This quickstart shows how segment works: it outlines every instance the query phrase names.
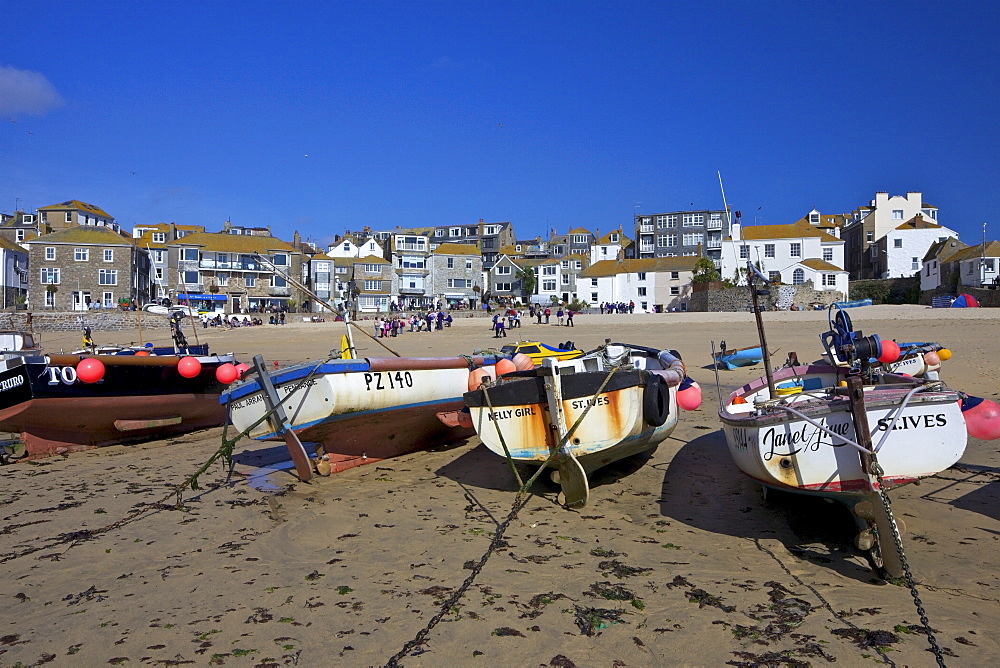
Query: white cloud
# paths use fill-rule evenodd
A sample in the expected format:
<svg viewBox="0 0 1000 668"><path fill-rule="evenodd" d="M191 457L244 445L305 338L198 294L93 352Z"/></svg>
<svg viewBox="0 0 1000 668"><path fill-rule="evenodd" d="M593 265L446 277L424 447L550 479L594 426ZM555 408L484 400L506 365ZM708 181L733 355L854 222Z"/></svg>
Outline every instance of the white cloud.
<svg viewBox="0 0 1000 668"><path fill-rule="evenodd" d="M10 66L0 66L0 113L17 114L42 115L63 104L63 99L45 76L38 72L18 69Z"/></svg>

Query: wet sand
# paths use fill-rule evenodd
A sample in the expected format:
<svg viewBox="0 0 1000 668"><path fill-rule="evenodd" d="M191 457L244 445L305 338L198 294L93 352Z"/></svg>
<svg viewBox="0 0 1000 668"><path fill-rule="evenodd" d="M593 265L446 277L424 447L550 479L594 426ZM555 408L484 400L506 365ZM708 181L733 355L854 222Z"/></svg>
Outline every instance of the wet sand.
<svg viewBox="0 0 1000 668"><path fill-rule="evenodd" d="M445 607L443 619L399 663L409 666L470 665L632 666L691 665L934 665L926 637L910 628L921 623L908 588L879 581L852 544L854 525L844 507L814 499L762 492L732 464L717 418L718 398L710 357L712 340L737 348L757 343L751 314L689 314L620 316L578 315L574 329L525 323L505 340L574 341L584 349L612 340L679 349L705 396L700 409L682 414L677 430L652 455L621 462L595 475L590 505L577 512L556 505L556 486L541 480L463 597L448 601L483 556L514 501L516 487L508 465L474 439L301 483L290 473L284 444L237 443L233 475L216 463L179 500L173 491L220 447L223 428L138 445L116 446L0 468L0 557L6 570L1 587L0 664L105 665L383 665L399 652ZM908 524L903 541L924 608L949 665L985 665L999 660L1000 590L996 559L1000 538L1000 459L996 443L971 440L959 466L892 494L894 511ZM997 400L1000 370L991 362L1000 311L884 306L851 310L856 328L892 339L941 341L955 352L941 372L952 387ZM288 364L324 357L338 347L344 324L290 322L283 327L196 330L216 350ZM453 328L388 339L386 343L402 355L452 355L495 346L487 319L458 317ZM769 346L780 360L793 350L803 362L818 359L826 312L765 313ZM763 373L759 367L719 372L723 394ZM77 335L46 333L41 338L48 349L77 346ZM356 336L361 355L382 356L378 343ZM94 332L97 343L128 343L121 334Z"/></svg>

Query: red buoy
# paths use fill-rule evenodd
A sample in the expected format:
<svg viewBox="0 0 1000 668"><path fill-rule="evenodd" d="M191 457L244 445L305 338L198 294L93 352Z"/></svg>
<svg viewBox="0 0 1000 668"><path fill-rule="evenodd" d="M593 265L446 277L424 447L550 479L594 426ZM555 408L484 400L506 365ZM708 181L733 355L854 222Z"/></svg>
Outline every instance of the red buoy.
<svg viewBox="0 0 1000 668"><path fill-rule="evenodd" d="M962 409L969 435L980 440L994 440L1000 438L1000 405L991 400L968 396L962 402Z"/></svg>
<svg viewBox="0 0 1000 668"><path fill-rule="evenodd" d="M897 343L891 340L884 340L880 342L882 351L878 358L878 361L884 363L891 363L897 361L900 355L900 349Z"/></svg>
<svg viewBox="0 0 1000 668"><path fill-rule="evenodd" d="M216 371L216 377L219 382L225 384L230 384L238 378L240 373L237 369L237 367L232 364L227 363L219 366Z"/></svg>
<svg viewBox="0 0 1000 668"><path fill-rule="evenodd" d="M80 361L76 368L77 377L81 382L89 384L98 382L105 376L105 366L100 360L92 358L85 358Z"/></svg>
<svg viewBox="0 0 1000 668"><path fill-rule="evenodd" d="M199 375L201 371L201 364L199 360L191 356L187 356L180 359L177 366L178 372L182 377L189 378L193 378Z"/></svg>
<svg viewBox="0 0 1000 668"><path fill-rule="evenodd" d="M694 410L700 407L702 399L702 392L700 387L694 380L686 376L680 385L676 394L677 403L682 409L689 410Z"/></svg>

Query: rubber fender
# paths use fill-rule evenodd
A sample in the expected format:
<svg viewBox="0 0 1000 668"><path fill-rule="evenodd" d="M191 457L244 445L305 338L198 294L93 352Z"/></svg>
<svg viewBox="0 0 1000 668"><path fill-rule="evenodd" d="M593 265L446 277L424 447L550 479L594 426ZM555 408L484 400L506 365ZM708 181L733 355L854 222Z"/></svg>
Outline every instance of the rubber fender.
<svg viewBox="0 0 1000 668"><path fill-rule="evenodd" d="M651 426L658 427L664 424L669 416L670 404L669 389L666 382L658 375L652 374L647 380L643 395L643 416L646 423Z"/></svg>

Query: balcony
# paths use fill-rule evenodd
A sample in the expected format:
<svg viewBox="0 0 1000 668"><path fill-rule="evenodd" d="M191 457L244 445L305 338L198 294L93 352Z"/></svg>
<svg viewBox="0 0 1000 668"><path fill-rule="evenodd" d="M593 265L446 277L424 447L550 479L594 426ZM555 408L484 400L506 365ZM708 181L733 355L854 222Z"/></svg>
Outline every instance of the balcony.
<svg viewBox="0 0 1000 668"><path fill-rule="evenodd" d="M422 287L400 287L399 290L400 295L422 295L426 294L426 290Z"/></svg>
<svg viewBox="0 0 1000 668"><path fill-rule="evenodd" d="M721 220L708 220L705 226L707 230L722 230L723 226Z"/></svg>
<svg viewBox="0 0 1000 668"><path fill-rule="evenodd" d="M640 244L640 253L647 253L651 254L655 252L655 244Z"/></svg>
<svg viewBox="0 0 1000 668"><path fill-rule="evenodd" d="M212 260L203 259L198 262L198 267L204 269L230 270L247 271L264 271L265 267L261 264L253 262L219 262ZM278 267L286 272L288 267Z"/></svg>
<svg viewBox="0 0 1000 668"><path fill-rule="evenodd" d="M268 287L267 292L268 296L280 297L284 296L285 297L291 296L291 288L286 286L287 287Z"/></svg>
<svg viewBox="0 0 1000 668"><path fill-rule="evenodd" d="M709 238L705 245L706 249L721 249L722 245L721 239L715 238Z"/></svg>
<svg viewBox="0 0 1000 668"><path fill-rule="evenodd" d="M395 247L395 251L403 251L428 252L428 245L425 243L419 243L415 244L411 243L397 243Z"/></svg>
<svg viewBox="0 0 1000 668"><path fill-rule="evenodd" d="M655 225L651 224L642 224L640 227L640 233L651 233L655 232Z"/></svg>

